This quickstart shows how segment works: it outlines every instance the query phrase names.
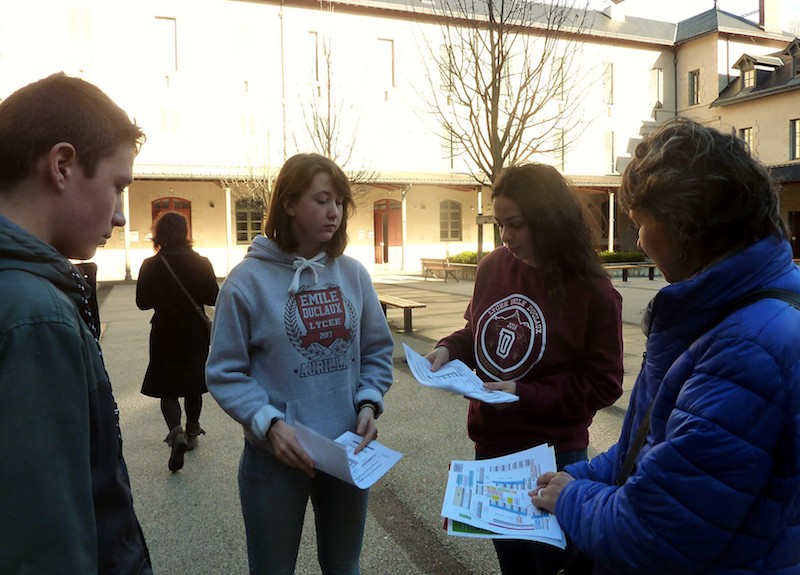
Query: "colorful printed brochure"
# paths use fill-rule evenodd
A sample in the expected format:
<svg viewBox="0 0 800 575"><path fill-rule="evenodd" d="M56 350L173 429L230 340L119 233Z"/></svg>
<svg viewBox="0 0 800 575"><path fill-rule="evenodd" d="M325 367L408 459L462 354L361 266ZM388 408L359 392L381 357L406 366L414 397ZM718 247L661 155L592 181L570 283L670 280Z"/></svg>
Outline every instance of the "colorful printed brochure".
<svg viewBox="0 0 800 575"><path fill-rule="evenodd" d="M472 461L451 461L442 511L449 534L470 537L523 539L545 543L564 549L566 545L566 537L555 516L532 505L528 492L535 488L537 479L543 472L556 471L555 451L551 446L543 445L498 458Z"/></svg>

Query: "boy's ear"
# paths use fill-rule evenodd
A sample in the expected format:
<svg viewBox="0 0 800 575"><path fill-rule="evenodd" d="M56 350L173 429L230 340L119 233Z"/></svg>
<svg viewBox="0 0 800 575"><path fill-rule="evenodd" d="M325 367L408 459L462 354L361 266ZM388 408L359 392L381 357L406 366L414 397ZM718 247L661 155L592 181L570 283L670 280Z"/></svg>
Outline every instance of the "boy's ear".
<svg viewBox="0 0 800 575"><path fill-rule="evenodd" d="M77 165L76 150L71 144L65 142L61 142L54 145L50 150L47 157L47 175L56 185L59 189L63 189L66 183L76 170L81 168Z"/></svg>

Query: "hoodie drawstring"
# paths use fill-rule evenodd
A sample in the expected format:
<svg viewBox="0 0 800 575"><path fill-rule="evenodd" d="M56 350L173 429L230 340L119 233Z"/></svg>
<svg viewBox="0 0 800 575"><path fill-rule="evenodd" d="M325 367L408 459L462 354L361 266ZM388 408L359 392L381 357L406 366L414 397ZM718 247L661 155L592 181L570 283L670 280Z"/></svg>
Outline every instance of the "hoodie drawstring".
<svg viewBox="0 0 800 575"><path fill-rule="evenodd" d="M326 252L320 252L311 259L307 259L301 256L297 255L295 260L292 264L292 267L295 271L293 279L289 287L288 291L290 295L294 295L298 292L301 274L306 269L310 269L314 275L314 280L313 285L316 285L318 281L318 276L317 269L321 270L324 269L324 264L320 263L320 260L327 256Z"/></svg>

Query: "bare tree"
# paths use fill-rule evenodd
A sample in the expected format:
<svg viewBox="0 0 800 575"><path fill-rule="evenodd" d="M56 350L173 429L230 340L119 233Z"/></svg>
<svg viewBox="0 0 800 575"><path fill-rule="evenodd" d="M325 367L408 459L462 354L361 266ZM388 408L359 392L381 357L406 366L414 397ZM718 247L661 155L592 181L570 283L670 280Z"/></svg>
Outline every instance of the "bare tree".
<svg viewBox="0 0 800 575"><path fill-rule="evenodd" d="M220 183L223 187L227 187L231 188L232 195L238 199L249 199L261 204L267 209L270 203L275 176L266 166L259 168L248 166L246 175L239 177L233 176L221 179Z"/></svg>
<svg viewBox="0 0 800 575"><path fill-rule="evenodd" d="M353 166L356 148L356 136L360 119L354 104L345 102L339 95L348 92L337 90L335 83L333 57L329 39L323 38L321 49L322 53L322 69L321 80L318 86L313 86L309 100L301 104L307 135L315 151L333 160L348 174L354 198L357 203L364 199L372 183L376 178L375 172L362 167ZM295 145L299 147L296 137Z"/></svg>
<svg viewBox="0 0 800 575"><path fill-rule="evenodd" d="M470 161L470 172L480 184L491 185L505 166L523 163L538 154L561 154L586 126L581 110L585 91L588 65L579 66L582 33L586 30L590 13L584 0L555 0L545 3L536 3L525 0L439 0L438 14L441 24L441 41L437 44L428 41L433 71L429 74L430 88L426 97L454 158L465 154Z"/></svg>

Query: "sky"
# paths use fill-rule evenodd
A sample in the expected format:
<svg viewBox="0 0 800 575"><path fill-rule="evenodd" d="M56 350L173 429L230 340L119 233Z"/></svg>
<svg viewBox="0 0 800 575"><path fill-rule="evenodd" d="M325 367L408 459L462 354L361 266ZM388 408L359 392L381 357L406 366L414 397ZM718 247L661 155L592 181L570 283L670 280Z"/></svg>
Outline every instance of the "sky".
<svg viewBox="0 0 800 575"><path fill-rule="evenodd" d="M624 0L625 12L632 16L646 17L664 21L677 22L713 8L715 0ZM800 0L780 0L782 29L787 30L791 28L800 33ZM727 12L742 16L752 12L757 13L749 18L757 20L758 0L717 0L717 7ZM590 0L590 7L594 9L601 9L610 0Z"/></svg>

